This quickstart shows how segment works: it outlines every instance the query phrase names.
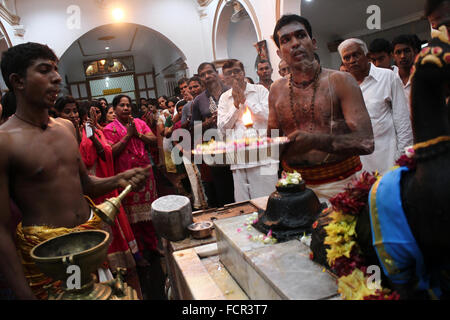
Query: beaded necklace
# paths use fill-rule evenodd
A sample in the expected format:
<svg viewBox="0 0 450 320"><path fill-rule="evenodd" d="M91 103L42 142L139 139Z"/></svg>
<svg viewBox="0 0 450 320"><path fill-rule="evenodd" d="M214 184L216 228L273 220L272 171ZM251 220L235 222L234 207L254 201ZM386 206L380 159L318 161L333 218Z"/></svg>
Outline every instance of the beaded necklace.
<svg viewBox="0 0 450 320"><path fill-rule="evenodd" d="M301 107L301 111L306 115L310 114L310 127L308 131L313 132L315 125L314 116L315 112L314 107L315 109L315 100L319 82L318 80L322 70L322 67L319 67L313 79L309 81L303 82L300 84L296 84L293 80L291 75L289 80L290 100L290 107L292 115L296 122L298 128L300 128L300 121L296 115L294 105L295 107L294 100L293 85L299 88L304 89L314 82L314 89L310 105L309 107L303 106Z"/></svg>

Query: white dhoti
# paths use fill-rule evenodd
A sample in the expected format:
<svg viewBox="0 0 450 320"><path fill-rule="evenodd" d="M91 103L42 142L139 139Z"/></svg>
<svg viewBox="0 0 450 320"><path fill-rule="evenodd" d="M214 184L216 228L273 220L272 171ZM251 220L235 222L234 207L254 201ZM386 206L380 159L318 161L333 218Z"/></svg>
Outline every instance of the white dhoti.
<svg viewBox="0 0 450 320"><path fill-rule="evenodd" d="M190 183L192 191L193 197L193 205L194 209L206 209L208 206L207 202L207 198L201 182L201 176L199 171L197 165L192 163L189 159L184 156L182 157L186 172L188 176Z"/></svg>
<svg viewBox="0 0 450 320"><path fill-rule="evenodd" d="M328 199L332 198L338 194L345 191L345 189L352 181L354 179L358 178L363 171L360 171L354 174L353 174L347 178L339 181L327 183L319 185L305 185L310 189L316 194L320 202L325 202L329 206L331 205Z"/></svg>
<svg viewBox="0 0 450 320"><path fill-rule="evenodd" d="M233 176L235 196L235 201L240 202L261 197L268 196L276 190L276 184L278 180L278 163L271 163L263 165L247 168L236 169L232 170Z"/></svg>

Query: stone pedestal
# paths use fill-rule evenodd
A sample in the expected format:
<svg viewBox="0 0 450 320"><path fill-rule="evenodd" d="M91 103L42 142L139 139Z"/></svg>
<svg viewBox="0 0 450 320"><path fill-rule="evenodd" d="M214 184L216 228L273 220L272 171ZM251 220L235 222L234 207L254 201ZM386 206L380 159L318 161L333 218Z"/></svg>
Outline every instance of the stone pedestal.
<svg viewBox="0 0 450 320"><path fill-rule="evenodd" d="M338 297L336 279L322 267L309 259L309 248L298 240L292 240L284 243L266 244L248 239L249 235L260 235L261 233L253 228L248 232L244 224L248 215L236 217L215 221L217 244L221 262L249 297L251 299L262 299L273 300L277 299L310 300L332 299ZM243 230L238 232L239 227Z"/></svg>

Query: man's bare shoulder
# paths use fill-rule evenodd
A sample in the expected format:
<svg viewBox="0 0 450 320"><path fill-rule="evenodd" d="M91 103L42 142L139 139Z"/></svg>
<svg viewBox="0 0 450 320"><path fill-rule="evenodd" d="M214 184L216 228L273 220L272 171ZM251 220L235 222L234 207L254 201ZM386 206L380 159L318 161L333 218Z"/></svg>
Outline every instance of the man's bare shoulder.
<svg viewBox="0 0 450 320"><path fill-rule="evenodd" d="M52 120L50 121L54 121L55 124L63 126L71 129L74 128L74 127L71 121L66 119L60 118L51 118Z"/></svg>
<svg viewBox="0 0 450 320"><path fill-rule="evenodd" d="M272 83L271 88L271 89L274 88L280 88L285 86L288 85L288 79L284 78L279 78L281 79L277 79L276 81Z"/></svg>
<svg viewBox="0 0 450 320"><path fill-rule="evenodd" d="M5 150L9 149L9 145L10 146L12 141L11 138L10 134L7 131L3 130L0 127L0 148L2 151L0 153L4 153Z"/></svg>
<svg viewBox="0 0 450 320"><path fill-rule="evenodd" d="M21 121L17 121L16 118L12 117L7 121L0 126L0 131L9 132L11 132L16 131L24 126L28 126ZM58 128L63 128L71 130L75 129L71 121L61 118L50 118L49 123L50 126L54 126Z"/></svg>
<svg viewBox="0 0 450 320"><path fill-rule="evenodd" d="M12 142L12 141L11 137L9 133L5 131L0 129L0 151L1 149L0 156L0 168L4 168L5 164L6 166L10 157Z"/></svg>
<svg viewBox="0 0 450 320"><path fill-rule="evenodd" d="M288 80L285 78L281 78L277 80L271 85L270 92L271 93L279 93L283 88L287 88L288 86Z"/></svg>
<svg viewBox="0 0 450 320"><path fill-rule="evenodd" d="M355 79L350 73L346 72L338 71L339 70L326 69L330 74L330 80L335 84L342 84L342 83L355 85L356 84L357 86L357 83Z"/></svg>
<svg viewBox="0 0 450 320"><path fill-rule="evenodd" d="M68 120L61 118L51 118L53 122L53 127L54 125L55 129L67 131L69 133L73 135L76 135L76 130L73 124L70 120Z"/></svg>

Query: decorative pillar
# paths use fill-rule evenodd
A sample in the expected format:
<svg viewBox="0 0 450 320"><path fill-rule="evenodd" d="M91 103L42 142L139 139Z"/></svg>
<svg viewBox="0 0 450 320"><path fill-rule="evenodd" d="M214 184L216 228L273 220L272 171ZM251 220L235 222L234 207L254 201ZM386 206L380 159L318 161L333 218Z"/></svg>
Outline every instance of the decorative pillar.
<svg viewBox="0 0 450 320"><path fill-rule="evenodd" d="M2 19L3 23L0 22L0 26L1 32L4 36L6 40L9 47L15 44L23 43L23 36L25 32L25 26L19 25L20 21L20 17L15 14L15 1L0 0L0 18ZM13 39L13 35L15 36Z"/></svg>
<svg viewBox="0 0 450 320"><path fill-rule="evenodd" d="M197 0L198 5L197 10L201 26L201 43L203 47L203 54L205 61L213 61L213 51L210 31L212 27L208 14L208 7L214 0ZM197 73L196 66L191 66L192 70L188 70L186 71L192 75Z"/></svg>

